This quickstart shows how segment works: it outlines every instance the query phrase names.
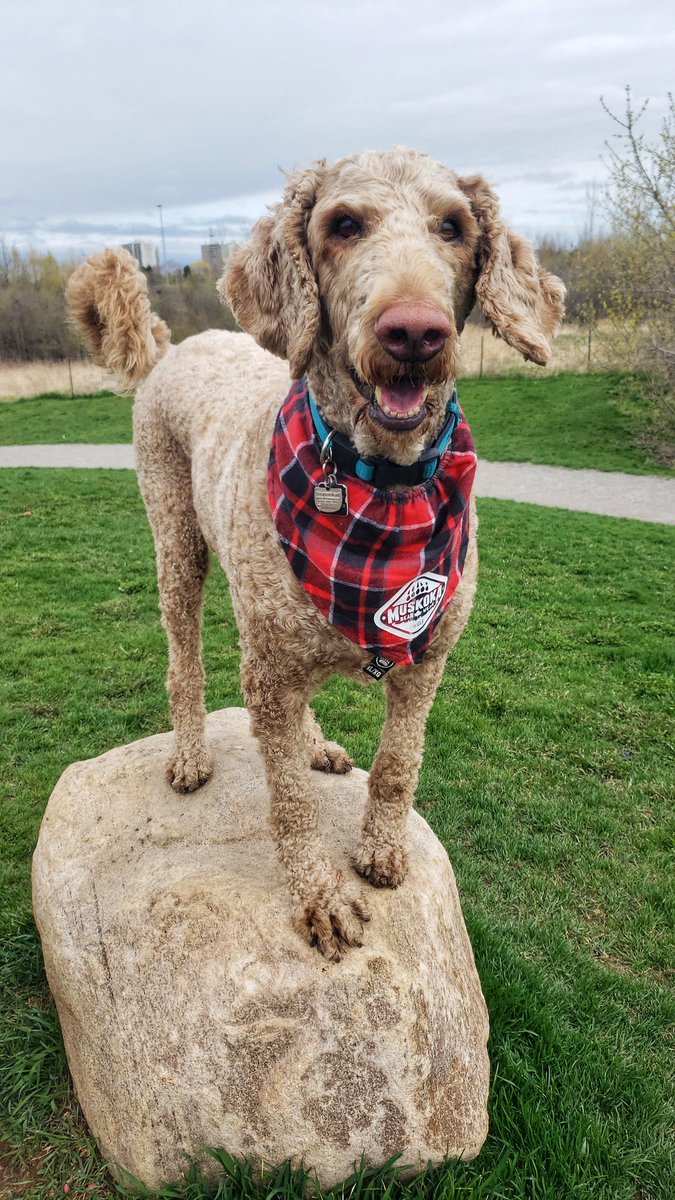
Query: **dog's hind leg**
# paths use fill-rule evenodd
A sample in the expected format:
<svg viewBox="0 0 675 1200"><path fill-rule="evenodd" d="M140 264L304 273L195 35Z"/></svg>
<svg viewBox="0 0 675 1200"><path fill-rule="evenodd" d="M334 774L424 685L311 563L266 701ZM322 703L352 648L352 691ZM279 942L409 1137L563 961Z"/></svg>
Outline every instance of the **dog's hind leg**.
<svg viewBox="0 0 675 1200"><path fill-rule="evenodd" d="M213 767L205 745L204 671L202 662L201 629L204 583L209 567L208 549L198 523L193 501L190 462L164 425L150 414L135 414L135 440L137 452L139 482L155 541L160 605L163 624L167 634L169 653L168 687L175 740L173 752L167 767L167 778L176 792L194 791L210 777Z"/></svg>
<svg viewBox="0 0 675 1200"><path fill-rule="evenodd" d="M313 710L307 705L305 712L304 722L305 726L305 735L310 752L310 760L312 769L329 773L344 774L349 772L353 766L353 761L348 754L338 743L326 740Z"/></svg>

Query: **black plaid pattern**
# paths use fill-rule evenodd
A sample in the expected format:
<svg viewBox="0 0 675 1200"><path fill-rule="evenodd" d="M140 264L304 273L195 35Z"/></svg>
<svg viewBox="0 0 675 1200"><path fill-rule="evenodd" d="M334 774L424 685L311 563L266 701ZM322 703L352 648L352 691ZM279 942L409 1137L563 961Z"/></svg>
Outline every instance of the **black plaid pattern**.
<svg viewBox="0 0 675 1200"><path fill-rule="evenodd" d="M349 515L321 514L314 505L314 487L324 479L319 460L320 446L310 412L307 381L295 382L276 420L268 471L268 493L273 517L289 564L310 598L330 623L370 654L383 654L397 663L409 665L421 661L437 624L446 609L461 579L469 536L469 503L477 462L473 439L463 415L433 479L403 492L379 490L353 476L339 477L349 490ZM404 599L395 606L390 602L404 588Z"/></svg>

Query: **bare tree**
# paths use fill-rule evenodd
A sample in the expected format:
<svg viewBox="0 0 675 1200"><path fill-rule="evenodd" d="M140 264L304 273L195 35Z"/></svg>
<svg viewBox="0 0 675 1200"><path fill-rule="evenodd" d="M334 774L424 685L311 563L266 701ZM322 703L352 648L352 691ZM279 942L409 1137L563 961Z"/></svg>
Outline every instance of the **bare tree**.
<svg viewBox="0 0 675 1200"><path fill-rule="evenodd" d="M607 210L612 222L616 272L612 288L604 297L605 309L612 323L618 343L623 343L623 357L627 365L644 373L653 386L653 390L674 415L675 367L675 105L671 93L658 138L650 141L641 126L648 100L636 109L627 85L624 115L616 115L601 98L601 104L618 130L606 144L609 181L606 196Z"/></svg>
<svg viewBox="0 0 675 1200"><path fill-rule="evenodd" d="M64 289L75 262L58 262L53 255L31 251L24 253L0 240L0 361L60 360L77 357L86 352L67 319ZM216 289L216 279L209 268L202 271L163 273L150 271L148 280L153 306L172 328L173 340L177 341L208 328L237 328L232 314L221 304Z"/></svg>

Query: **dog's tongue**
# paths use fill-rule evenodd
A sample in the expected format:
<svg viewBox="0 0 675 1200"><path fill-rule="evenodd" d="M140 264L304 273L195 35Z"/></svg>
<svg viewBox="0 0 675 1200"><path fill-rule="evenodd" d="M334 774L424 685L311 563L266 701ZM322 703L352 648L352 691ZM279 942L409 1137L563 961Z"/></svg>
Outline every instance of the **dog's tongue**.
<svg viewBox="0 0 675 1200"><path fill-rule="evenodd" d="M415 384L409 379L403 379L377 389L376 394L377 400L381 407L387 408L397 415L403 417L416 410L423 402L426 390L423 384Z"/></svg>

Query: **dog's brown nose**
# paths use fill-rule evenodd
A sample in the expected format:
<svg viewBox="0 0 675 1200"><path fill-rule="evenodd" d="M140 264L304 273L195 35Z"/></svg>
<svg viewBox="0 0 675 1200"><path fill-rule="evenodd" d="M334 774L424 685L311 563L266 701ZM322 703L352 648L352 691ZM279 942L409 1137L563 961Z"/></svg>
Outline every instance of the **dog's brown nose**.
<svg viewBox="0 0 675 1200"><path fill-rule="evenodd" d="M386 352L398 361L427 362L440 352L451 332L450 322L440 309L432 305L416 302L401 302L391 306L382 313L375 324L375 334Z"/></svg>

